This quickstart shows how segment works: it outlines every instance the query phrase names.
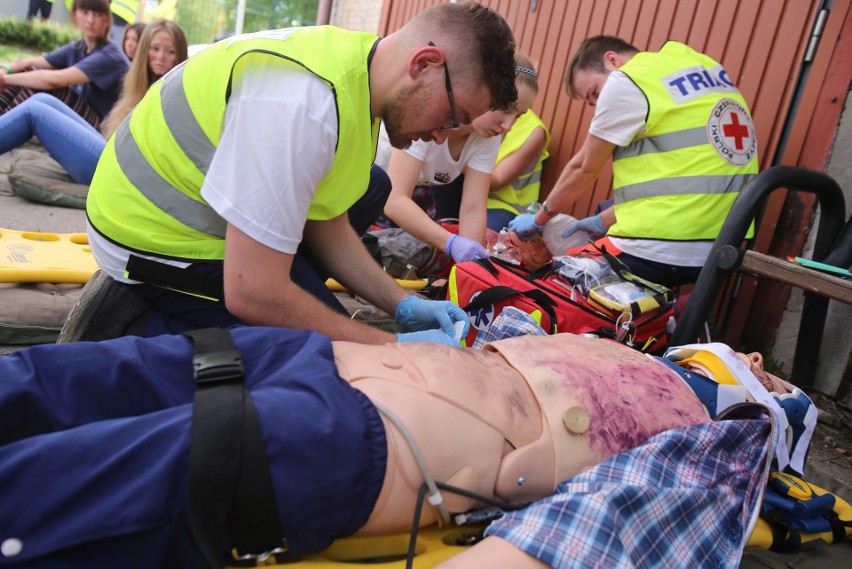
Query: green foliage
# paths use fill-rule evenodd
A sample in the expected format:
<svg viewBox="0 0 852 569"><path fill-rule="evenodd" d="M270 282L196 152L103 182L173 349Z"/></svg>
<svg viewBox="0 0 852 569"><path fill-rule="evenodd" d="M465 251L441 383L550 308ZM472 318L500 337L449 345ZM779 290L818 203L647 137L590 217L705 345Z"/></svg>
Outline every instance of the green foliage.
<svg viewBox="0 0 852 569"><path fill-rule="evenodd" d="M195 0L191 2L180 2L175 20L184 30L190 44L209 43L233 34L235 29L238 0ZM242 32L247 33L276 28L313 25L316 21L319 0L247 0Z"/></svg>
<svg viewBox="0 0 852 569"><path fill-rule="evenodd" d="M244 32L250 32L269 29L314 25L316 21L318 6L318 0L291 0L287 1L275 0L247 0L244 25ZM228 1L230 20L235 20L237 1Z"/></svg>
<svg viewBox="0 0 852 569"><path fill-rule="evenodd" d="M29 21L14 17L0 18L0 44L20 46L42 54L55 49L69 42L80 38L80 32L75 27L37 20Z"/></svg>
<svg viewBox="0 0 852 569"><path fill-rule="evenodd" d="M0 44L0 62L10 62L22 59L26 59L36 57L42 54L42 52L37 52L33 50L23 49L18 46L9 46Z"/></svg>

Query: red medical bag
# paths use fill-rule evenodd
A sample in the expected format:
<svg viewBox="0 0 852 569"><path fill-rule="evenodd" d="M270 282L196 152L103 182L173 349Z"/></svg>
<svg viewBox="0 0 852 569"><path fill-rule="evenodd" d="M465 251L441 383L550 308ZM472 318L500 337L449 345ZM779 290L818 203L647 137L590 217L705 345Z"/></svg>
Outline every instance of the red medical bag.
<svg viewBox="0 0 852 569"><path fill-rule="evenodd" d="M464 343L471 347L479 331L489 326L505 306L514 306L533 316L547 333L568 332L579 334L592 334L617 340L643 352L661 352L668 344L667 324L670 316L674 316L673 303L669 297L661 300L659 307L642 313L603 311L590 304L585 296L569 282L554 272L552 262L533 270L492 257L457 264L452 268L447 288L447 298L468 312L471 320L470 331Z"/></svg>

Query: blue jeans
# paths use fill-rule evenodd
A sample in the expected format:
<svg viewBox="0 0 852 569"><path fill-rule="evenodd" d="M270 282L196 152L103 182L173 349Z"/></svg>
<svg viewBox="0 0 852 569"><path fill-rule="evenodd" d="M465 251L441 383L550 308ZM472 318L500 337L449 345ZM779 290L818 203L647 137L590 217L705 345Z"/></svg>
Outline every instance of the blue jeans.
<svg viewBox="0 0 852 569"><path fill-rule="evenodd" d="M76 183L89 185L106 141L100 133L67 105L55 97L46 93L35 93L32 97L0 116L0 154L10 151L22 145L34 136L38 138L51 157L61 165Z"/></svg>

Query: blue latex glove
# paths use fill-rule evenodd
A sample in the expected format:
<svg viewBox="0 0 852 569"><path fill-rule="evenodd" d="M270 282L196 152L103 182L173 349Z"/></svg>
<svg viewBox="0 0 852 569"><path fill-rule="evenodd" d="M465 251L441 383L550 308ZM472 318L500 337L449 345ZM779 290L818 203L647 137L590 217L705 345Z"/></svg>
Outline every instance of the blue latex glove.
<svg viewBox="0 0 852 569"><path fill-rule="evenodd" d="M584 230L594 239L598 239L606 235L608 228L604 223L600 214L579 220L563 232L562 237L565 238L569 237L578 230Z"/></svg>
<svg viewBox="0 0 852 569"><path fill-rule="evenodd" d="M406 342L434 342L441 343L455 347L460 348L461 344L451 337L446 335L442 330L425 330L414 332L397 334L397 342L401 343Z"/></svg>
<svg viewBox="0 0 852 569"><path fill-rule="evenodd" d="M535 223L535 214L522 214L517 216L509 222L508 229L513 232L514 232L523 240L527 240L537 235L543 230L544 226Z"/></svg>
<svg viewBox="0 0 852 569"><path fill-rule="evenodd" d="M464 322L464 328L461 337L466 337L470 327L470 322L467 313L450 301L434 301L415 296L410 296L397 305L394 316L395 321L407 329L417 331L432 330L438 328L451 339L456 336L455 322Z"/></svg>
<svg viewBox="0 0 852 569"><path fill-rule="evenodd" d="M445 252L451 256L456 263L459 263L471 260L484 258L488 257L488 253L482 244L473 240L454 234L448 240L446 247Z"/></svg>

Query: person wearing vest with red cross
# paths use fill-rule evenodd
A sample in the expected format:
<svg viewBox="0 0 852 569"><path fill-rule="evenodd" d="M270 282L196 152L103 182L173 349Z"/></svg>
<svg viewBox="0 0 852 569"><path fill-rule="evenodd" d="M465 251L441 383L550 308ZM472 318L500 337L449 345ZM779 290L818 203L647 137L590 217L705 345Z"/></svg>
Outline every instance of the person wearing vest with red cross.
<svg viewBox="0 0 852 569"><path fill-rule="evenodd" d="M565 82L568 93L596 108L587 137L579 152L570 159L539 212L515 217L509 228L526 238L541 230L556 213L565 211L592 186L609 158L613 160L614 205L569 227L565 236L579 229L606 240L607 251L616 254L637 276L671 287L695 281L726 217L739 192L758 174L757 144L753 122L746 101L721 64L681 43L669 40L658 52L642 52L622 39L611 36L595 36L584 41L571 60Z"/></svg>

